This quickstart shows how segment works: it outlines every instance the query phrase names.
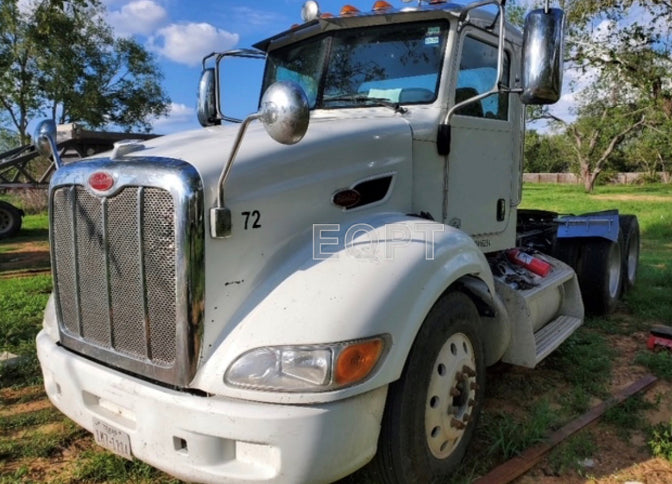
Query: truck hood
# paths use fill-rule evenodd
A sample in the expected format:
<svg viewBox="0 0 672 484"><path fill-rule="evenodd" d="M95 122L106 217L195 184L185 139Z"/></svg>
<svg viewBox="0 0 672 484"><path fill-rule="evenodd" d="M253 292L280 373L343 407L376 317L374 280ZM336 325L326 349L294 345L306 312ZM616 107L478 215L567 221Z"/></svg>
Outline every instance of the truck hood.
<svg viewBox="0 0 672 484"><path fill-rule="evenodd" d="M273 141L258 121L249 126L223 192L225 206L231 210L233 235L223 240L209 237L209 208L215 206L219 175L228 160L239 126L212 127L144 142L145 148L129 156L181 159L195 166L203 178L206 229L205 240L205 319L201 360L202 365L228 336L243 322L259 301L267 297L281 281L302 265L300 261L290 262L298 256L310 258L314 224L336 224L348 226L365 220L374 213L387 212L409 213L411 209L412 155L412 130L406 120L384 108L376 118L368 109L365 118L313 117L304 139L296 145L286 146ZM389 190L378 200L352 210L346 210L332 203L332 196L339 190L379 177L390 177ZM311 304L298 297L291 305ZM287 333L288 341L297 341L299 335Z"/></svg>
<svg viewBox="0 0 672 484"><path fill-rule="evenodd" d="M410 144L410 127L406 120L385 111L383 116L375 118L368 109L367 117L357 118L313 118L304 139L296 145L288 146L276 142L268 135L260 122L252 122L244 136L228 182L225 188L225 199L241 196L250 197L250 190L261 189L261 177L269 184L282 184L292 178L302 179L308 176L324 177L337 168L348 170L365 161L370 171L398 161L398 156L385 147L384 139L391 137L405 137ZM206 206L211 206L217 195L217 180L230 155L240 125L226 125L204 128L156 138L142 143L145 148L132 153L132 157L155 157L179 159L192 164L200 173L204 182ZM249 186L245 181L254 181Z"/></svg>

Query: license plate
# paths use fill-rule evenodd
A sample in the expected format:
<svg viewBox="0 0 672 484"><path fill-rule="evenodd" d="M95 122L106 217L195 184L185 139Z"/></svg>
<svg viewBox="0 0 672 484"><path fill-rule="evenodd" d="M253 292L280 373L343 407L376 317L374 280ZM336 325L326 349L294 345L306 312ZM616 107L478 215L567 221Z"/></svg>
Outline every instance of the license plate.
<svg viewBox="0 0 672 484"><path fill-rule="evenodd" d="M126 432L119 430L101 421L94 419L94 438L97 444L127 459L132 460L130 437Z"/></svg>

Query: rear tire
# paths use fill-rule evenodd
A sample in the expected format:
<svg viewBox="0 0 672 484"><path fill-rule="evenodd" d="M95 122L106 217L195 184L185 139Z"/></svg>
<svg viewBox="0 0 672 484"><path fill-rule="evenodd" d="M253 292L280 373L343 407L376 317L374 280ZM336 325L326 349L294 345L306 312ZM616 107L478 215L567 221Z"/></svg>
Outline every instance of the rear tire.
<svg viewBox="0 0 672 484"><path fill-rule="evenodd" d="M572 267L575 271L578 269L581 252L581 239L567 238L556 239L553 249L553 256Z"/></svg>
<svg viewBox="0 0 672 484"><path fill-rule="evenodd" d="M595 315L603 315L612 312L615 308L621 293L622 264L621 251L621 244L605 239L586 239L582 248L581 261L577 271L584 304L587 313Z"/></svg>
<svg viewBox="0 0 672 484"><path fill-rule="evenodd" d="M439 299L427 316L417 336L400 379L390 385L376 456L370 467L376 478L374 482L395 483L422 483L445 482L462 459L474 432L482 404L485 375L483 350L477 331L479 316L473 303L464 293L448 292Z"/></svg>
<svg viewBox="0 0 672 484"><path fill-rule="evenodd" d="M638 269L640 248L640 231L637 217L634 215L621 215L619 219L623 242L622 249L622 292L625 293L630 290L634 286Z"/></svg>
<svg viewBox="0 0 672 484"><path fill-rule="evenodd" d="M20 230L22 223L22 212L12 205L4 201L0 201L0 239L8 238L16 234Z"/></svg>

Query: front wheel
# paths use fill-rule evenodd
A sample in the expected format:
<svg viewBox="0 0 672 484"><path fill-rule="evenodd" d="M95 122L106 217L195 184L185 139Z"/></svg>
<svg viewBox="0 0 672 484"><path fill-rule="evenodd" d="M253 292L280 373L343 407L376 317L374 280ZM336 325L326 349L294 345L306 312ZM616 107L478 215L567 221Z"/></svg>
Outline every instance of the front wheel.
<svg viewBox="0 0 672 484"><path fill-rule="evenodd" d="M477 330L479 315L473 303L464 293L448 291L432 308L418 334L410 353L401 378L390 386L389 394L378 445L378 452L373 464L374 472L378 474L378 481L393 483L421 482L426 483L445 481L460 462L473 435L482 404L485 373L482 346Z"/></svg>

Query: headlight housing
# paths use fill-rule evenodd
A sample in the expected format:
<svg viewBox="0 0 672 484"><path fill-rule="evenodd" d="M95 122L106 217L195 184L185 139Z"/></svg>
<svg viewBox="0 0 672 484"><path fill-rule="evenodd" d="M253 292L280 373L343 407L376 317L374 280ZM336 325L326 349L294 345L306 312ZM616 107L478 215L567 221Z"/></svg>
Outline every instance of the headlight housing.
<svg viewBox="0 0 672 484"><path fill-rule="evenodd" d="M387 345L387 337L379 336L369 339L318 345L274 346L255 348L239 356L229 367L224 376L225 383L234 386L257 390L281 392L322 392L346 387L365 380L379 364Z"/></svg>

